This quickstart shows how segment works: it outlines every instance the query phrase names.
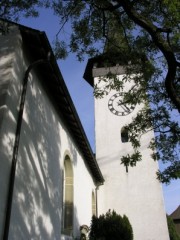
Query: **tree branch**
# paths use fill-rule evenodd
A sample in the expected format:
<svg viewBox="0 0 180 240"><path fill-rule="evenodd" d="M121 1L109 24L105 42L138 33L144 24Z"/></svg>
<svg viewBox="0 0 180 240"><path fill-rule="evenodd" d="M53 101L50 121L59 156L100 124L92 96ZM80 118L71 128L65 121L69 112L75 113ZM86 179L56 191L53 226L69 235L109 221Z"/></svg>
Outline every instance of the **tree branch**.
<svg viewBox="0 0 180 240"><path fill-rule="evenodd" d="M132 6L131 2L128 0L116 0L119 4L124 10L130 19L134 21L135 23L147 31L151 36L155 44L160 50L163 54L166 60L168 65L168 69L165 81L165 87L168 95L180 113L180 98L176 93L175 85L174 83L176 75L178 63L176 60L175 56L169 44L166 40L164 40L160 33L159 28L154 25L153 23L143 16L139 14L138 13Z"/></svg>

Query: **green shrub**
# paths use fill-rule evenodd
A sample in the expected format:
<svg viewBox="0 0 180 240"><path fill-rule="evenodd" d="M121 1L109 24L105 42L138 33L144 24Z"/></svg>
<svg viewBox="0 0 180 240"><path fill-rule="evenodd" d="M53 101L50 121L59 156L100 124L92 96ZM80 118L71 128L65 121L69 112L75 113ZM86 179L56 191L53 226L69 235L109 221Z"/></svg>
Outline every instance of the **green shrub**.
<svg viewBox="0 0 180 240"><path fill-rule="evenodd" d="M169 233L170 240L180 240L180 236L178 234L176 230L175 225L171 217L167 216L167 221Z"/></svg>
<svg viewBox="0 0 180 240"><path fill-rule="evenodd" d="M128 219L125 215L122 217L119 215L114 211L111 212L110 209L104 216L104 214L99 216L99 218L94 216L93 215L91 224L90 233L90 240L133 240L133 233L131 225Z"/></svg>

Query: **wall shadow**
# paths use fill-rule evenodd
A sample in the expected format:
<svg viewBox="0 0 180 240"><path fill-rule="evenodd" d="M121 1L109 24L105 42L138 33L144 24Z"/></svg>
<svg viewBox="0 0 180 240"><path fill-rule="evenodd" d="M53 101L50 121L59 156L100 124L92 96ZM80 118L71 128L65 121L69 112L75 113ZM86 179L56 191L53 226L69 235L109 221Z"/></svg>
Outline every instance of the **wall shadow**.
<svg viewBox="0 0 180 240"><path fill-rule="evenodd" d="M63 159L63 154L61 151L63 141L61 132L64 125L61 126L60 118L52 102L48 96L48 91L43 85L43 80L40 81L34 78L34 74L30 74L23 117L16 171L10 227L9 238L14 240L25 239L61 239L63 188L63 169L61 165L61 159ZM22 59L22 50L17 50L15 55L18 55L19 59L14 65L14 70L10 64L11 75L9 75L7 61L4 65L0 63L0 71L2 70L3 81L0 82L0 117L2 117L0 121L0 128L1 132L0 145L1 167L4 172L1 177L4 188L7 193L10 167L12 159L12 154L14 143L14 135L16 127L21 89L21 83L18 79L23 79L24 73L21 69L26 69L26 63ZM77 165L77 152L68 135L69 148L73 157L73 164ZM74 222L75 232L78 233L79 223L77 216L77 210L75 207L74 212ZM12 62L12 54L6 54L4 58L8 57ZM6 192L3 197L6 198ZM6 206L2 206L4 210ZM4 219L3 215L0 219Z"/></svg>
<svg viewBox="0 0 180 240"><path fill-rule="evenodd" d="M45 97L45 93L42 86L29 85L26 100L24 115L24 119L21 130L21 134L18 158L13 201L10 231L10 238L15 239L59 239L61 228L61 200L62 188L61 179L62 171L60 166L61 152L60 153L61 142L60 133L58 127L58 119L53 112L54 111L52 106Z"/></svg>

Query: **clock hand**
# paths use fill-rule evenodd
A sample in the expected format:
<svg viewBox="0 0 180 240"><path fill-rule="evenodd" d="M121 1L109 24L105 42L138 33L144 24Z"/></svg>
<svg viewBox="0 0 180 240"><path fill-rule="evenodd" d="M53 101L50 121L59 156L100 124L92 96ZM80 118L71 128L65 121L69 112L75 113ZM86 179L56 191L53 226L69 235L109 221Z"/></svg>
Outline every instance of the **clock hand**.
<svg viewBox="0 0 180 240"><path fill-rule="evenodd" d="M118 106L121 106L123 104L122 100L119 99L117 103Z"/></svg>
<svg viewBox="0 0 180 240"><path fill-rule="evenodd" d="M121 105L121 106L126 112L130 112L130 109L125 105Z"/></svg>
<svg viewBox="0 0 180 240"><path fill-rule="evenodd" d="M119 99L118 103L117 101L117 105L122 107L124 111L129 112L130 112L130 109L126 106L127 105L123 103L122 100Z"/></svg>

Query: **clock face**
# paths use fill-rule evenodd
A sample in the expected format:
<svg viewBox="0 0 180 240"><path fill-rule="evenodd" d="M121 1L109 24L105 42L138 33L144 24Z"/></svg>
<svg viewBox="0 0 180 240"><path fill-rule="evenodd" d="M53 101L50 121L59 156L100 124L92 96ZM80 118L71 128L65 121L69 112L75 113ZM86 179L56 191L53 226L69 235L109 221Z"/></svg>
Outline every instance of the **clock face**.
<svg viewBox="0 0 180 240"><path fill-rule="evenodd" d="M136 105L131 105L127 103L126 104L123 100L124 96L123 97L124 93L117 93L115 94L109 99L108 103L108 107L110 111L114 114L118 116L125 116L129 114L134 110L135 106Z"/></svg>

